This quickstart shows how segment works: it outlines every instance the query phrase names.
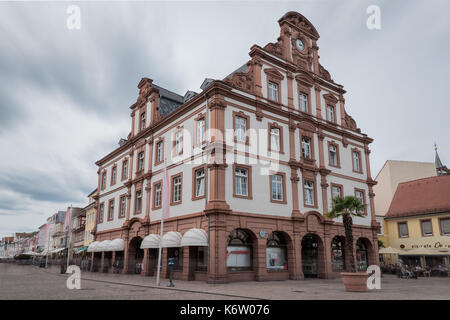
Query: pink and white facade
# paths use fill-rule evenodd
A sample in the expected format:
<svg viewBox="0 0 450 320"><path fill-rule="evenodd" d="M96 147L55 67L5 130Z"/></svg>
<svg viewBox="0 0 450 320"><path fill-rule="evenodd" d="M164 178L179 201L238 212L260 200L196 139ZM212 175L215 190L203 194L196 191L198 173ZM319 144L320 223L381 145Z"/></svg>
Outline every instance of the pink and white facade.
<svg viewBox="0 0 450 320"><path fill-rule="evenodd" d="M335 82L319 62L317 42L319 35L313 25L299 13L289 12L279 20L280 34L278 41L262 47L255 45L249 50L250 60L223 80L205 81L199 94L189 92L183 97L155 85L150 78L140 80L138 100L131 107L131 133L122 145L98 161L97 225L94 231L99 249L93 250L93 271L112 271L113 261L120 260L122 272L155 275L163 193L163 167L168 167L170 217L164 221L162 265L163 277L168 275L167 258L176 257L175 278L224 282L245 280L302 279L306 276L333 277L350 265L343 248L344 232L341 221L326 219L333 195L356 195L366 204L365 217L354 219L354 233L357 263L362 270L369 264L378 264L377 225L375 218L369 156L372 139L358 129L354 120L345 112L344 88ZM107 245L114 240L121 245L112 249Z"/></svg>

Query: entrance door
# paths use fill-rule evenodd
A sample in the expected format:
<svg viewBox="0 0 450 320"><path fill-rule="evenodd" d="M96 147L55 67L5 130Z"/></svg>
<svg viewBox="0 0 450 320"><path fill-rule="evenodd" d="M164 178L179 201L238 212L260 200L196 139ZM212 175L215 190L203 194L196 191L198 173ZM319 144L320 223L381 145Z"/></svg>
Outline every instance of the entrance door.
<svg viewBox="0 0 450 320"><path fill-rule="evenodd" d="M142 262L144 254L144 250L140 248L142 240L142 238L140 237L135 237L130 241L128 253L128 272L131 273L140 274L142 270Z"/></svg>
<svg viewBox="0 0 450 320"><path fill-rule="evenodd" d="M303 272L305 277L311 277L316 278L318 274L318 244L317 237L313 235L305 235L302 240L302 266Z"/></svg>

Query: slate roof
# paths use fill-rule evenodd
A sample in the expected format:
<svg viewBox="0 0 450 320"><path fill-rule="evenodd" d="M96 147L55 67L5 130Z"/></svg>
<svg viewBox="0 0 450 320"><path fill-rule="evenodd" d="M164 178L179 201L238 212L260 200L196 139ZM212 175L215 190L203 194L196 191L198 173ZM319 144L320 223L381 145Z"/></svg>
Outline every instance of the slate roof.
<svg viewBox="0 0 450 320"><path fill-rule="evenodd" d="M184 101L184 97L166 89L161 87L154 84L152 84L153 87L159 90L159 112L163 118L182 105Z"/></svg>
<svg viewBox="0 0 450 320"><path fill-rule="evenodd" d="M444 212L450 212L450 175L444 175L431 177L400 183L397 188L386 216L388 218L405 217L417 215L430 214Z"/></svg>

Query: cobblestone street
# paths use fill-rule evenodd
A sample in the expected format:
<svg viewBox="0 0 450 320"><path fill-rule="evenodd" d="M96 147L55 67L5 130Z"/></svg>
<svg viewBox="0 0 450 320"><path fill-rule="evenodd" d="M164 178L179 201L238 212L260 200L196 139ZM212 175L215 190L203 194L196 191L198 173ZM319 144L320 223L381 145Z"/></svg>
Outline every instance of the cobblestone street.
<svg viewBox="0 0 450 320"><path fill-rule="evenodd" d="M168 279L161 279L161 287L155 286L155 277L145 277L137 275L110 274L81 272L81 290L69 290L66 286L67 275L61 275L58 268L42 269L35 266L26 266L10 264L0 264L0 299L89 299L137 299L160 300L174 299L179 300L203 300L218 299L222 300L255 299L299 300L338 299L364 299L371 300L385 299L389 300L404 299L450 299L450 278L439 277L412 279L399 279L393 275L386 275L382 277L381 289L360 293L346 293L341 279L308 279L301 281L240 282L224 284L209 284L198 281L174 281L176 288L166 288Z"/></svg>

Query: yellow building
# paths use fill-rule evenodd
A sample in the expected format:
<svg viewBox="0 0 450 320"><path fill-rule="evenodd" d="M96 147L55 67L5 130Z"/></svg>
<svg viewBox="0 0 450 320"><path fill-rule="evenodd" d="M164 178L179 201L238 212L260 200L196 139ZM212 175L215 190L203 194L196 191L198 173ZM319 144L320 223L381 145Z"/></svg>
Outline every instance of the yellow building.
<svg viewBox="0 0 450 320"><path fill-rule="evenodd" d="M450 265L450 175L442 175L405 182L399 184L387 213L382 221L382 234L378 237L383 243L385 247L389 246L402 251L399 257L407 264L414 265L428 265L434 267L440 265Z"/></svg>
<svg viewBox="0 0 450 320"><path fill-rule="evenodd" d="M88 206L85 207L86 213L86 223L85 227L84 246L88 247L90 243L93 242L94 237L91 231L94 229L96 220L96 215L97 209L96 202L95 198L98 193L97 194L97 189L96 189L88 195L89 202Z"/></svg>

